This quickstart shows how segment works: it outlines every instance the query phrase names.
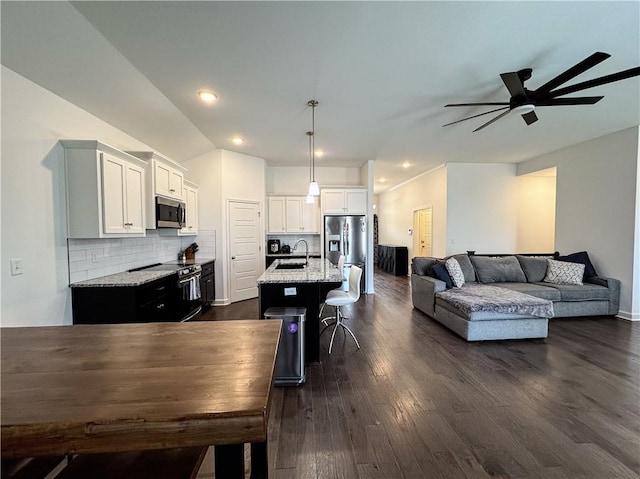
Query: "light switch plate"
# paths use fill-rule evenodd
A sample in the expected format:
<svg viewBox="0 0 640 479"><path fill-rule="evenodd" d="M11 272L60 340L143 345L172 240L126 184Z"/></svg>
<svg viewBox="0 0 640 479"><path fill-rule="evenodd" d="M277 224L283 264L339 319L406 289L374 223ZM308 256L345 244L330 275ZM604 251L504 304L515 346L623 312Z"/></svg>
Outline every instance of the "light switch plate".
<svg viewBox="0 0 640 479"><path fill-rule="evenodd" d="M14 258L10 260L11 268L11 275L13 276L18 275L22 275L23 273L23 260L20 258Z"/></svg>

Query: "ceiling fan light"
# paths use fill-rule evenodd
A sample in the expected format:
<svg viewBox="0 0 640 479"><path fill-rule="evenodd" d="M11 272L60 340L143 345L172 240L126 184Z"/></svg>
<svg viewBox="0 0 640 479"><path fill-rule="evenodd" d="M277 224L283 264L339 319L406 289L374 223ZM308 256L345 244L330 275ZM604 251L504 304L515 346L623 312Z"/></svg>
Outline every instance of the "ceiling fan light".
<svg viewBox="0 0 640 479"><path fill-rule="evenodd" d="M308 195L313 196L318 196L320 195L319 184L315 181L313 181L309 183Z"/></svg>
<svg viewBox="0 0 640 479"><path fill-rule="evenodd" d="M535 110L535 106L532 104L524 104L513 108L511 111L518 114L522 115L533 112Z"/></svg>

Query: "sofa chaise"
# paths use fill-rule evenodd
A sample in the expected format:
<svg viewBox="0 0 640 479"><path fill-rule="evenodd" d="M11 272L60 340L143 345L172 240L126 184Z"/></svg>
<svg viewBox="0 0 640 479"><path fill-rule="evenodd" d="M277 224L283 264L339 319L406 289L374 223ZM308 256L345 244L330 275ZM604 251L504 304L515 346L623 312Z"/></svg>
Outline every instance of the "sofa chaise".
<svg viewBox="0 0 640 479"><path fill-rule="evenodd" d="M427 257L412 258L411 273L412 300L414 307L441 323L468 341L508 339L545 338L548 334L548 318L553 317L567 317L617 314L619 306L620 283L617 279L598 277L585 252L562 257L556 253L548 255L483 255L461 254L442 259ZM442 269L452 257L459 266L461 287L449 287L450 275L442 276ZM566 268L573 276L570 280L554 278L550 273L559 271L563 274Z"/></svg>

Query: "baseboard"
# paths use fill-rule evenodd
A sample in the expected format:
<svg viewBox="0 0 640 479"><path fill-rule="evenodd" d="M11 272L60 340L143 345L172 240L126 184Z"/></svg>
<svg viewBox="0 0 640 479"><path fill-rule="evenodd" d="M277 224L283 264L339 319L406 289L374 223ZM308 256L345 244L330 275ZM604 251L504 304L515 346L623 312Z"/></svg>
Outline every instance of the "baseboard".
<svg viewBox="0 0 640 479"><path fill-rule="evenodd" d="M217 306L226 306L230 304L231 304L230 300L227 298L223 299L216 299L212 304L212 306L216 307Z"/></svg>
<svg viewBox="0 0 640 479"><path fill-rule="evenodd" d="M619 311L616 317L627 321L640 321L640 313L632 313L623 311Z"/></svg>

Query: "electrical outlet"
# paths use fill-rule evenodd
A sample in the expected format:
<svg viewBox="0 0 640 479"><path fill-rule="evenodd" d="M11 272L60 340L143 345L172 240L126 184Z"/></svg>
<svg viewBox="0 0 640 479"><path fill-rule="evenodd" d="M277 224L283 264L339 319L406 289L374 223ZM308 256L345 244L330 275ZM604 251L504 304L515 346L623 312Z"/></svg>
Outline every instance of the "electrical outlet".
<svg viewBox="0 0 640 479"><path fill-rule="evenodd" d="M13 276L18 275L22 275L23 273L23 260L20 258L14 258L10 260L11 268L11 275Z"/></svg>

